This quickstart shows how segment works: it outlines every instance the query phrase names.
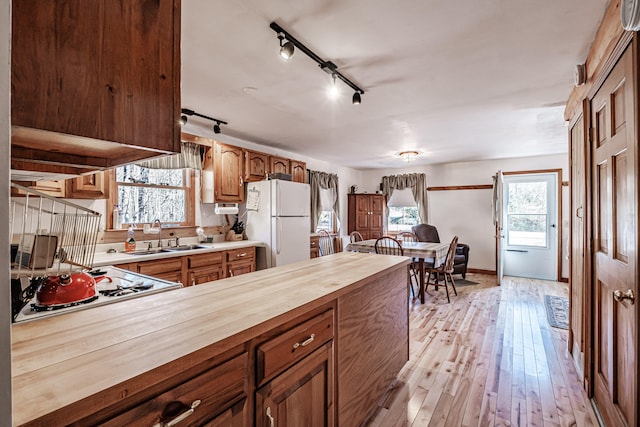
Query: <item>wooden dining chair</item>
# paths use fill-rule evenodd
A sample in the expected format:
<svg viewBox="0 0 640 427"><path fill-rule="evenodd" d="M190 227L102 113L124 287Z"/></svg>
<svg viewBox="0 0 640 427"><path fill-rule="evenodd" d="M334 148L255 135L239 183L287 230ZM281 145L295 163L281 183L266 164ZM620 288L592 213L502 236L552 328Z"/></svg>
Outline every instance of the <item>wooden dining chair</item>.
<svg viewBox="0 0 640 427"><path fill-rule="evenodd" d="M411 232L401 232L397 234L397 240L409 242L417 242L419 241L417 235Z"/></svg>
<svg viewBox="0 0 640 427"><path fill-rule="evenodd" d="M451 242L444 263L437 267L432 267L427 269L428 275L425 284L425 291L431 284L437 291L439 286L444 286L446 290L447 299L450 303L450 298L448 284L450 283L456 296L457 296L457 292L452 274L454 270L453 266L455 257L457 243L458 241L458 236L454 236ZM433 274L433 282L430 281ZM442 278L443 283L440 282Z"/></svg>
<svg viewBox="0 0 640 427"><path fill-rule="evenodd" d="M404 251L399 241L392 237L388 236L384 236L377 239L374 246L376 254L395 255L404 256ZM412 297L415 297L415 291L413 285L413 279L418 283L418 278L417 271L411 262L408 271L408 285L409 285Z"/></svg>
<svg viewBox="0 0 640 427"><path fill-rule="evenodd" d="M330 255L335 253L332 236L325 230L320 230L319 235L320 233L319 244L320 256Z"/></svg>
<svg viewBox="0 0 640 427"><path fill-rule="evenodd" d="M365 240L363 238L363 237L360 232L356 231L354 231L349 234L350 239L350 243L353 243Z"/></svg>

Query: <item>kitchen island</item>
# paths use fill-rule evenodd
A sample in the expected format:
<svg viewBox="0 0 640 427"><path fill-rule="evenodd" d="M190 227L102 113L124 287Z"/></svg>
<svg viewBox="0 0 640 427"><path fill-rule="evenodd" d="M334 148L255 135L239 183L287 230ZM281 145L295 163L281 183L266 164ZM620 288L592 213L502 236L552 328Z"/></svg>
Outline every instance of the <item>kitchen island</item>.
<svg viewBox="0 0 640 427"><path fill-rule="evenodd" d="M360 425L373 410L408 358L408 317L407 258L359 253L341 253L217 281L214 285L200 285L12 326L13 421L14 425L90 425L99 423L151 425L189 414L183 425L200 424L211 420L214 425L263 425L268 419L283 416L291 426L299 422L343 426ZM169 407L172 402L183 406L172 412Z"/></svg>

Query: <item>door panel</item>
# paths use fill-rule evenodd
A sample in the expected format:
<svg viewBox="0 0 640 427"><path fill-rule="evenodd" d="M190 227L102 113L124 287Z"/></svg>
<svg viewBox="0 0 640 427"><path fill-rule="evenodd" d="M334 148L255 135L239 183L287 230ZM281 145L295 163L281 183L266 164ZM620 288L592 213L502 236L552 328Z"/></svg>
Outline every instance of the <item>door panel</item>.
<svg viewBox="0 0 640 427"><path fill-rule="evenodd" d="M504 218L503 233L506 238L503 242L504 248L504 274L514 276L551 280L557 280L558 270L558 231L557 193L558 179L556 173L539 173L535 174L526 174L508 175L504 177Z"/></svg>
<svg viewBox="0 0 640 427"><path fill-rule="evenodd" d="M595 125L592 146L594 233L596 251L594 255L594 326L595 330L593 347L594 367L594 398L606 425L626 426L637 425L637 308L628 300L616 300L613 292L620 291L624 293L630 291L637 295L636 262L637 252L637 194L635 162L635 128L632 50L628 48L591 101L592 121Z"/></svg>

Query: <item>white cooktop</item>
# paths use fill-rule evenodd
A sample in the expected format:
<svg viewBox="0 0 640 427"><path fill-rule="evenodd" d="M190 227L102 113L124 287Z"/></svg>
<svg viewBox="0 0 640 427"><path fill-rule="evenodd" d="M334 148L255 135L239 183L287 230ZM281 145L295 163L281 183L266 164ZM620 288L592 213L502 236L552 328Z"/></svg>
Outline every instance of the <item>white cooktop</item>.
<svg viewBox="0 0 640 427"><path fill-rule="evenodd" d="M176 289L182 287L180 283L168 281L128 271L112 266L104 266L95 269L106 272L103 274L112 280L104 279L96 284L96 290L98 298L90 302L69 307L46 311L36 311L32 309L32 305L36 302L35 298L24 307L16 317L15 323L39 319L62 314L74 311L92 308L98 306L144 296L160 292ZM111 296L102 295L99 291L121 288L128 288L141 285L150 288L135 292L129 293L125 292L119 295Z"/></svg>

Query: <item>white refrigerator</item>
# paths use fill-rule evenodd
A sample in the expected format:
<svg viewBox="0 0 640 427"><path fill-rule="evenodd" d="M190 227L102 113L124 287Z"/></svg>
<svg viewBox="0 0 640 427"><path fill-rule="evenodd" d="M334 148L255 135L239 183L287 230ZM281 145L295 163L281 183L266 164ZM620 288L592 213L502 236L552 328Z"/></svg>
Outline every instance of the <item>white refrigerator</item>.
<svg viewBox="0 0 640 427"><path fill-rule="evenodd" d="M309 259L310 231L310 188L308 184L279 180L267 180L247 184L246 208L247 212L246 223L246 235L251 240L263 241L267 246L264 257L257 257L257 269L269 268Z"/></svg>

